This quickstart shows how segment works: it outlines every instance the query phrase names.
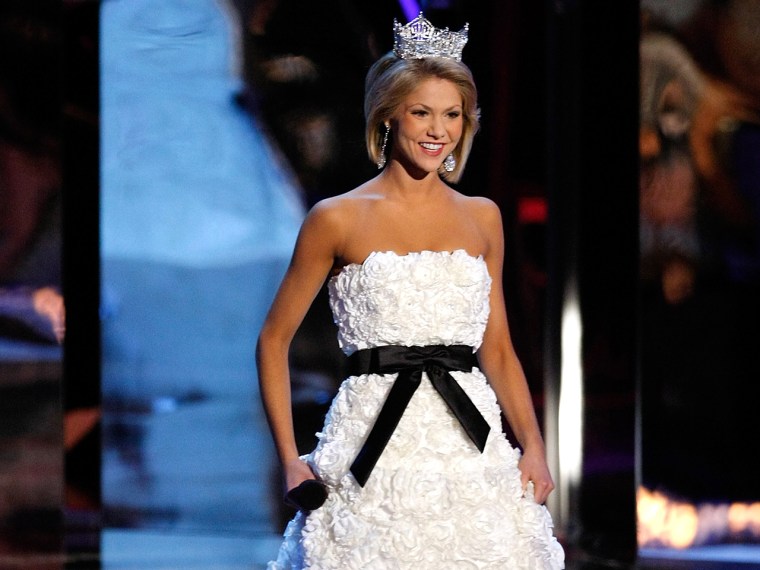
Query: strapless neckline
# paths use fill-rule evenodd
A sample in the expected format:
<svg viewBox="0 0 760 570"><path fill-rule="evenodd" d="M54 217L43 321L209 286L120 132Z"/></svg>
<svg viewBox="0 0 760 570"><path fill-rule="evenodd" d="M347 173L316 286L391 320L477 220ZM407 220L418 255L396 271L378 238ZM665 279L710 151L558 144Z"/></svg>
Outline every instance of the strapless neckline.
<svg viewBox="0 0 760 570"><path fill-rule="evenodd" d="M489 294L491 282L487 265L482 256L473 256L463 249L449 251L417 251L401 254L391 251L371 253L362 263L348 264L328 282L330 302L341 348L348 354L360 349L393 344L411 346L465 344L476 347L480 345L489 310Z"/></svg>
<svg viewBox="0 0 760 570"><path fill-rule="evenodd" d="M476 256L471 254L464 248L458 248L451 250L422 250L412 251L402 254L396 252L392 250L375 250L369 253L362 262L356 263L349 263L345 265L335 274L330 277L330 281L337 279L340 275L353 268L363 268L372 259L378 256L388 256L400 259L419 257L427 255L436 255L444 257L449 257L457 255L462 255L473 260L485 262L482 253Z"/></svg>

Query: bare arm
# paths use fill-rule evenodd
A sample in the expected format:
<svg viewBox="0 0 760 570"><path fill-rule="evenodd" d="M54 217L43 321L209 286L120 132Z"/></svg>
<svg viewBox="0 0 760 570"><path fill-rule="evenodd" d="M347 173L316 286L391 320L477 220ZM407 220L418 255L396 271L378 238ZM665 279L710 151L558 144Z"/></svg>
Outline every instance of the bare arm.
<svg viewBox="0 0 760 570"><path fill-rule="evenodd" d="M488 244L485 260L493 280L490 296L490 316L478 356L481 367L493 389L511 427L523 450L523 455L520 463L521 477L524 489L531 480L535 487L535 500L542 504L555 487L546 463L545 448L525 375L513 346L509 329L503 292L502 276L504 249L503 230L500 213L495 204L490 203L481 209L480 216L483 228L487 234Z"/></svg>
<svg viewBox="0 0 760 570"><path fill-rule="evenodd" d="M295 440L293 425L288 357L289 347L295 333L333 266L340 245L338 216L334 209L323 205L318 205L307 215L298 237L292 259L261 330L256 349L256 358L261 396L278 455L284 469L286 489L291 489L304 480L314 477L308 467L300 460Z"/></svg>

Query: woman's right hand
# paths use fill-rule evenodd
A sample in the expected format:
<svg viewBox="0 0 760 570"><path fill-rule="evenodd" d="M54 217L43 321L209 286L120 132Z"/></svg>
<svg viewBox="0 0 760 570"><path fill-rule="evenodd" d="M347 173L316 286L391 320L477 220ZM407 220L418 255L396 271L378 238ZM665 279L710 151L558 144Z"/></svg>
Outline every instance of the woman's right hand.
<svg viewBox="0 0 760 570"><path fill-rule="evenodd" d="M304 481L310 479L316 479L315 475L307 463L299 458L297 458L284 464L285 488L286 492L291 490L299 485Z"/></svg>

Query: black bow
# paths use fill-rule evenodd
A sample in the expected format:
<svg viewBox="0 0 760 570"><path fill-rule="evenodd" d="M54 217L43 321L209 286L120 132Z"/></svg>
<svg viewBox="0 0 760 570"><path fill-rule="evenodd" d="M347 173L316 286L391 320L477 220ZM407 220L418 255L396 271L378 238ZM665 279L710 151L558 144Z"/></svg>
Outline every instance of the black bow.
<svg viewBox="0 0 760 570"><path fill-rule="evenodd" d="M484 449L490 427L463 389L448 372L457 370L469 372L477 363L472 347L464 345L445 346L441 345L408 347L395 345L377 347L355 352L348 359L348 375L399 373L389 392L387 398L361 450L351 466L351 471L359 484L363 487L394 431L415 391L420 385L423 371L427 374L433 386L440 394L480 452Z"/></svg>

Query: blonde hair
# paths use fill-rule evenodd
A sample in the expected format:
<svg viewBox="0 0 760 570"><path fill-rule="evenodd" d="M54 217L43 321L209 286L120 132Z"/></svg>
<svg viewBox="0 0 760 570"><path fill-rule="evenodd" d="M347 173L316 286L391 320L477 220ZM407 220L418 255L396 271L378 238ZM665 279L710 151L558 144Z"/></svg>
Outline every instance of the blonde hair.
<svg viewBox="0 0 760 570"><path fill-rule="evenodd" d="M446 180L456 183L460 179L470 152L474 136L479 128L479 110L477 106L477 90L470 70L465 64L446 58L408 59L398 58L392 51L377 60L369 70L365 82L365 92L364 111L366 124L365 129L365 136L368 155L373 162L377 162L380 157L386 122L392 117L405 98L424 80L430 78L440 78L451 82L456 86L462 97L463 117L463 130L459 143L453 152L456 163L455 169L449 173L441 171Z"/></svg>

